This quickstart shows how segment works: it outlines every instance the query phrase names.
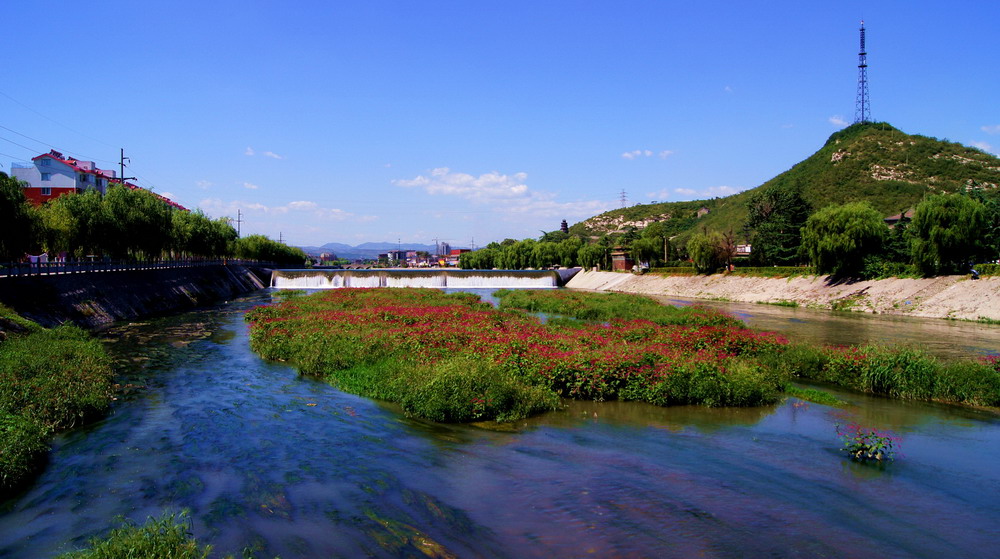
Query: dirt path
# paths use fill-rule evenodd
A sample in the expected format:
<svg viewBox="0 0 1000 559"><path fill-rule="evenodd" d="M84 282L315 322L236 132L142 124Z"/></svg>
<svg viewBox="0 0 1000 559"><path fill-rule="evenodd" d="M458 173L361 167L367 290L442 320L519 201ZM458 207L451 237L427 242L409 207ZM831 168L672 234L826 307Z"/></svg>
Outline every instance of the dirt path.
<svg viewBox="0 0 1000 559"><path fill-rule="evenodd" d="M804 307L849 310L885 314L902 314L923 317L975 320L983 319L1000 320L1000 277L988 277L973 281L967 276L947 276L925 279L895 279L832 283L828 276L812 276L788 278L763 278L716 274L708 276L662 276L654 274L636 275L625 273L581 271L568 282L567 287L603 291L611 291L757 303L795 302Z"/></svg>

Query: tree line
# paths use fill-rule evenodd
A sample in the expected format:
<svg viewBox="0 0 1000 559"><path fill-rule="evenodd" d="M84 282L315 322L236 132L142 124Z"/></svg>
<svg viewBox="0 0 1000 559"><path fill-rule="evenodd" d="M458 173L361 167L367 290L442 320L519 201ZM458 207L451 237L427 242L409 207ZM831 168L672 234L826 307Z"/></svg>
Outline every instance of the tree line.
<svg viewBox="0 0 1000 559"><path fill-rule="evenodd" d="M866 278L900 275L931 275L967 273L974 262L995 261L1000 255L1000 193L990 188L968 188L964 193L929 195L914 208L901 208L902 219L888 225L883 215L866 202L829 205L816 211L804 200L799 190L774 186L754 192L747 201L747 217L740 227L723 231L700 230L686 237L679 235L676 224L656 221L641 229L632 229L616 234L587 238L562 231L544 232L539 239L506 240L460 256L460 266L467 269L514 269L583 266L611 269L611 251L622 249L636 262L656 266L693 265L699 272L710 273L736 264L756 266L814 266L817 273ZM750 256L736 258L736 246L745 242L751 246Z"/></svg>
<svg viewBox="0 0 1000 559"><path fill-rule="evenodd" d="M232 257L294 265L301 265L308 257L300 250L256 234L239 239L228 218L211 219L199 210L186 211L171 207L146 189L132 189L113 182L104 196L93 190L60 196L36 208L27 201L20 181L0 172L0 261L20 260L26 254L48 253L52 257L65 254L68 258L83 259L94 256L119 260L137 260L217 258Z"/></svg>
<svg viewBox="0 0 1000 559"><path fill-rule="evenodd" d="M743 231L752 245L751 263L760 266L811 264L818 273L867 278L918 274L927 276L968 272L972 263L996 260L1000 252L1000 195L994 189L972 187L961 193L928 195L914 208L900 208L899 220L887 225L885 217L866 201L830 205L813 212L797 190L770 188L755 192L748 201L748 214ZM719 257L695 259L695 265L704 272L720 266Z"/></svg>

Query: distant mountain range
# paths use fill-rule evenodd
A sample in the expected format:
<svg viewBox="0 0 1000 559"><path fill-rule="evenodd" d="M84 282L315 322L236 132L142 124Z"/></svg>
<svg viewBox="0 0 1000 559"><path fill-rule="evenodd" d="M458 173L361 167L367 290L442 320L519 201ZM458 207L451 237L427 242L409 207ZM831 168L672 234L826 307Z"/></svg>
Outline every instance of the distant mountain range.
<svg viewBox="0 0 1000 559"><path fill-rule="evenodd" d="M356 260L377 259L379 254L383 254L391 250L424 251L432 254L438 249L433 244L376 242L369 242L354 246L341 243L328 243L321 246L303 246L299 247L309 255L316 256L322 253L333 253L339 258L350 260Z"/></svg>

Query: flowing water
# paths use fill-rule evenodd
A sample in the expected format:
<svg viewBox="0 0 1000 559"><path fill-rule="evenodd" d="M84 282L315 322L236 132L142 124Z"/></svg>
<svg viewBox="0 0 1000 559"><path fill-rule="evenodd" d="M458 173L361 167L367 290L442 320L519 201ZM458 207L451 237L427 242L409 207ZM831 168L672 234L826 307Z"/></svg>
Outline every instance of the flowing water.
<svg viewBox="0 0 1000 559"><path fill-rule="evenodd" d="M406 418L396 407L351 395L299 375L291 367L261 360L249 350L243 312L271 298L264 293L222 307L115 329L108 333L109 348L128 365L122 381L128 388L105 420L56 439L48 468L28 491L0 507L0 557L45 557L81 546L116 525L116 515L138 520L169 510L190 509L195 537L215 546L216 556L255 548L261 557L522 557L965 556L989 556L1000 539L1000 422L993 414L938 405L904 403L838 392L853 405L844 411L790 399L780 405L750 409L664 408L628 403L575 402L561 411L522 422L506 433L464 425L443 425ZM840 452L834 425L850 418L900 435L902 456L884 467L852 463Z"/></svg>

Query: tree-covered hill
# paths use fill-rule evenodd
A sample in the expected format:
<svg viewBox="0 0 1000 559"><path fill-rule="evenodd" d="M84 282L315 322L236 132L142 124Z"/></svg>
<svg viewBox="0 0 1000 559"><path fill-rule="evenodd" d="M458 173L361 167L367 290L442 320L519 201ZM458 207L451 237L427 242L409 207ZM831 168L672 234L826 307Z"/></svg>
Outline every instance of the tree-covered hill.
<svg viewBox="0 0 1000 559"><path fill-rule="evenodd" d="M729 197L704 200L639 205L610 211L573 225L569 230L573 234L594 237L626 232L632 228L641 229L651 223L659 221L667 234L685 239L696 230L732 231L739 236L748 213L748 202L755 193L772 188L784 191L798 191L813 212L831 205L857 201L867 201L886 217L914 207L928 194L953 193L968 189L996 189L1000 181L1000 159L977 149L930 137L906 134L886 123L862 123L850 126L833 134L815 154L758 187ZM709 213L699 212L704 207Z"/></svg>

